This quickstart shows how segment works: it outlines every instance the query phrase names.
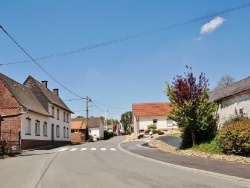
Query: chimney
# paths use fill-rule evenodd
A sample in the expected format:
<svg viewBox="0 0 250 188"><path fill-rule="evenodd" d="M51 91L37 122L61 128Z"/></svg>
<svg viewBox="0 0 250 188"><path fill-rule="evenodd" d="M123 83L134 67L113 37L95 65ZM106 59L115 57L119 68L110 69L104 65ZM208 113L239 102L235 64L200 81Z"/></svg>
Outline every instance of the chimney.
<svg viewBox="0 0 250 188"><path fill-rule="evenodd" d="M48 81L42 81L42 83L47 89L47 85Z"/></svg>
<svg viewBox="0 0 250 188"><path fill-rule="evenodd" d="M53 89L53 94L57 95L58 97L59 95L59 89Z"/></svg>

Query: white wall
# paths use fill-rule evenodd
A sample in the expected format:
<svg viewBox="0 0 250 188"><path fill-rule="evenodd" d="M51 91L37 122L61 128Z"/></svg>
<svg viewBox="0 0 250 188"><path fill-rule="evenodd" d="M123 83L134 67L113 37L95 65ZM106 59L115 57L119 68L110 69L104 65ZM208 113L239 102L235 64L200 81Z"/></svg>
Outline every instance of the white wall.
<svg viewBox="0 0 250 188"><path fill-rule="evenodd" d="M243 111L249 118L250 116L250 92L245 93L241 94L240 94L229 98L220 102L219 107L217 112L219 116L218 127L221 128L224 122L228 120L230 117L235 116L235 110L236 108L239 113L239 109L242 109L243 107Z"/></svg>
<svg viewBox="0 0 250 188"><path fill-rule="evenodd" d="M139 121L136 122L136 118L134 118L134 120L135 124L134 122L135 127L137 123L139 130L147 130L148 125L153 124L155 124L157 127L157 129L166 129L171 127L171 128L176 126L175 122L174 122L166 117L167 116L153 116L149 117L139 117ZM157 123L153 123L153 119L157 119ZM134 130L136 131L136 127Z"/></svg>
<svg viewBox="0 0 250 188"><path fill-rule="evenodd" d="M21 138L24 139L41 140L50 140L51 136L51 132L48 130L50 130L48 121L48 117L43 115L38 114L30 111L29 111L26 113L22 114L21 119ZM40 136L36 136L35 133L35 124L36 120L39 120L40 122ZM27 118L30 118L31 124L31 135L27 135L27 122L28 122ZM47 122L47 136L44 136L43 133L43 123L46 122Z"/></svg>
<svg viewBox="0 0 250 188"><path fill-rule="evenodd" d="M89 134L93 136L95 135L96 137L100 139L101 137L100 136L100 132L98 127L94 128L89 128Z"/></svg>
<svg viewBox="0 0 250 188"><path fill-rule="evenodd" d="M49 106L49 112L52 116L52 105L54 108L54 119L53 117L49 117L49 126L47 127L50 127L48 131L52 132L51 131L51 127L53 123L54 125L54 140L57 141L70 141L71 139L71 116L70 112L68 112L61 108L51 104ZM59 126L59 137L56 136L56 128L58 124ZM64 138L63 128L65 127L66 131L66 137ZM59 121L57 118L57 109L59 109ZM68 129L68 139L67 136L67 127ZM64 119L64 111L65 113L65 122ZM68 123L67 120L67 113L68 115Z"/></svg>
<svg viewBox="0 0 250 188"><path fill-rule="evenodd" d="M52 138L52 134L51 136L52 130L52 124L54 124L54 140L57 141L70 141L71 139L71 129L70 124L71 120L71 116L70 112L68 112L62 109L55 106L54 107L55 111L55 115L54 118L38 114L34 112L29 111L26 113L22 114L21 121L21 135L22 139L43 140L51 140ZM36 136L35 133L35 124L37 119L40 123L40 136ZM27 117L29 117L31 122L31 134L29 135L26 134L27 124ZM43 136L43 123L47 121L47 136ZM59 127L59 137L56 136L56 130L57 124ZM67 113L68 115L68 123L67 120L67 114L64 122L63 113L64 111L66 115ZM57 118L57 109L59 109L59 121ZM51 109L52 105L50 105L49 108L49 113L52 114ZM65 127L65 131L66 133L64 138L64 126ZM67 133L67 129L68 131L68 136Z"/></svg>

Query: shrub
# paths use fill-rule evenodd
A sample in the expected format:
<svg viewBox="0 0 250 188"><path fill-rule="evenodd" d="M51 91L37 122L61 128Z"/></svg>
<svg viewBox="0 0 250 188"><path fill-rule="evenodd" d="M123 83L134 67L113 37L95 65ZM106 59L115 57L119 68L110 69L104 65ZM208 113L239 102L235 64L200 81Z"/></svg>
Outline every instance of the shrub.
<svg viewBox="0 0 250 188"><path fill-rule="evenodd" d="M157 134L158 132L158 130L154 129L153 128L153 132L152 130L153 134Z"/></svg>
<svg viewBox="0 0 250 188"><path fill-rule="evenodd" d="M93 136L91 135L89 135L89 137L87 141L88 142L93 142Z"/></svg>
<svg viewBox="0 0 250 188"><path fill-rule="evenodd" d="M112 132L110 132L106 130L104 130L104 140L107 140L113 137L114 135L114 133Z"/></svg>
<svg viewBox="0 0 250 188"><path fill-rule="evenodd" d="M157 126L154 124L150 124L149 126L148 124L148 130L152 130L150 129L155 130L157 129Z"/></svg>
<svg viewBox="0 0 250 188"><path fill-rule="evenodd" d="M220 147L224 153L231 154L245 155L249 155L250 153L250 122L249 118L244 120L238 121L236 122L232 122L223 127L219 133L219 143Z"/></svg>
<svg viewBox="0 0 250 188"><path fill-rule="evenodd" d="M6 140L2 140L1 142L0 140L0 157L2 158L6 158L4 157L8 156L12 155L12 148L11 147Z"/></svg>

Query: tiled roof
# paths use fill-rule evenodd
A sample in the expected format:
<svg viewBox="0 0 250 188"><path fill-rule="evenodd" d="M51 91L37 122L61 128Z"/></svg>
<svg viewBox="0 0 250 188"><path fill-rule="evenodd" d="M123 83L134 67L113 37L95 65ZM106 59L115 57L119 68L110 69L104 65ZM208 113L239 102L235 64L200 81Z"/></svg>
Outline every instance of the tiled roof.
<svg viewBox="0 0 250 188"><path fill-rule="evenodd" d="M28 81L28 80L32 80L35 84L41 91L50 103L57 105L57 106L62 108L72 113L73 113L67 106L60 98L60 97L55 94L51 91L44 85L35 79L31 76L29 76L24 83L25 86Z"/></svg>
<svg viewBox="0 0 250 188"><path fill-rule="evenodd" d="M99 117L90 117L88 120L88 127L91 128L95 128L100 126L101 118ZM71 122L78 121L82 121L86 128L86 120L88 119L84 118L73 118L72 117Z"/></svg>
<svg viewBox="0 0 250 188"><path fill-rule="evenodd" d="M134 103L133 106L133 112L134 116L138 117L149 116L165 116L169 114L171 110L171 103L169 102L160 102L156 103Z"/></svg>
<svg viewBox="0 0 250 188"><path fill-rule="evenodd" d="M82 121L71 121L71 129L86 129L86 123L85 123Z"/></svg>
<svg viewBox="0 0 250 188"><path fill-rule="evenodd" d="M224 98L229 97L234 95L245 91L250 90L250 77L248 77L246 78L241 80L227 86L213 91L209 93L209 99L213 101L218 101Z"/></svg>
<svg viewBox="0 0 250 188"><path fill-rule="evenodd" d="M44 115L49 116L49 114L43 107L29 88L25 86L6 76L0 73L0 78L6 86L12 95L14 96L18 103L22 106L27 110L33 111Z"/></svg>

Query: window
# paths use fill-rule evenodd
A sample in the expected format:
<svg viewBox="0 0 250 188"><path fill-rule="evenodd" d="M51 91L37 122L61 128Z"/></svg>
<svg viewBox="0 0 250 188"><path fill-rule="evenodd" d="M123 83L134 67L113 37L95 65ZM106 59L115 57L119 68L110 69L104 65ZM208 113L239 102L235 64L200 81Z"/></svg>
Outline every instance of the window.
<svg viewBox="0 0 250 188"><path fill-rule="evenodd" d="M35 125L35 134L36 136L40 136L40 121L38 120L36 120Z"/></svg>
<svg viewBox="0 0 250 188"><path fill-rule="evenodd" d="M174 120L169 119L165 120L167 121L167 126L174 126L173 121Z"/></svg>
<svg viewBox="0 0 250 188"><path fill-rule="evenodd" d="M59 120L59 109L57 109L57 120Z"/></svg>
<svg viewBox="0 0 250 188"><path fill-rule="evenodd" d="M47 122L44 122L43 125L43 136L47 136Z"/></svg>
<svg viewBox="0 0 250 188"><path fill-rule="evenodd" d="M52 107L52 116L54 119L54 107Z"/></svg>
<svg viewBox="0 0 250 188"><path fill-rule="evenodd" d="M67 138L69 138L69 128L67 128Z"/></svg>
<svg viewBox="0 0 250 188"><path fill-rule="evenodd" d="M25 134L27 135L31 135L31 119L29 117L25 119L27 120L26 124L27 122L26 127L26 129L25 132L26 130Z"/></svg>
<svg viewBox="0 0 250 188"><path fill-rule="evenodd" d="M66 129L67 128L63 127L63 137L66 138Z"/></svg>
<svg viewBox="0 0 250 188"><path fill-rule="evenodd" d="M158 119L157 121L157 119L153 119L153 124L157 124Z"/></svg>
<svg viewBox="0 0 250 188"><path fill-rule="evenodd" d="M69 123L69 115L67 113L67 123Z"/></svg>
<svg viewBox="0 0 250 188"><path fill-rule="evenodd" d="M63 120L65 123L66 119L66 115L64 111L63 116Z"/></svg>
<svg viewBox="0 0 250 188"><path fill-rule="evenodd" d="M56 130L56 135L59 139L60 134L59 131L59 125L57 125Z"/></svg>

